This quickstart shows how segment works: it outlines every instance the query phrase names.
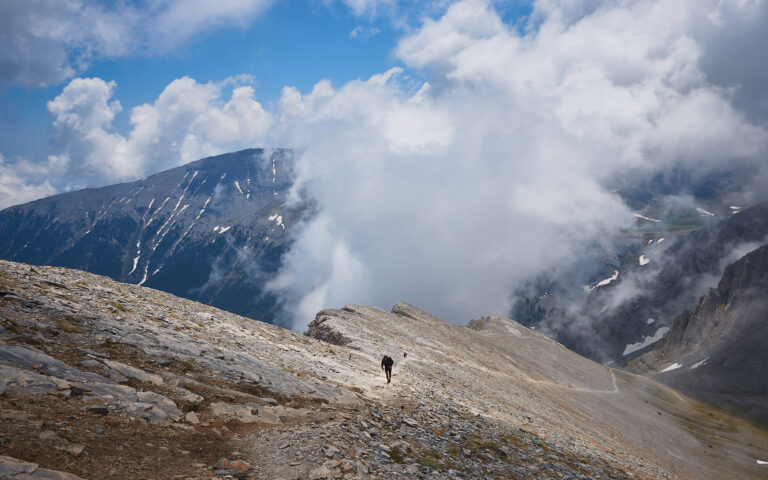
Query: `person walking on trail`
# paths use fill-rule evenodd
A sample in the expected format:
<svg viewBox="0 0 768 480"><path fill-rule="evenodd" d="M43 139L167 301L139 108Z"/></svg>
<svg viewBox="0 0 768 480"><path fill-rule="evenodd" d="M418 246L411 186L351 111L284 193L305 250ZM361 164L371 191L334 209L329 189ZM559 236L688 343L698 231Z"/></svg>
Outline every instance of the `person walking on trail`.
<svg viewBox="0 0 768 480"><path fill-rule="evenodd" d="M392 369L393 364L394 366L394 360L386 354L381 361L381 367L385 372L388 384L391 383Z"/></svg>

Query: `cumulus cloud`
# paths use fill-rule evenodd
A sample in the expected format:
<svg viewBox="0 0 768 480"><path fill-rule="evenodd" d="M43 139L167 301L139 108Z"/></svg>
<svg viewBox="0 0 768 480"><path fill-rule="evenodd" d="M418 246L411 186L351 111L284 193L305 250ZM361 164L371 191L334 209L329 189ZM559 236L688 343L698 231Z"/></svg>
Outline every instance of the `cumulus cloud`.
<svg viewBox="0 0 768 480"><path fill-rule="evenodd" d="M111 58L143 52L150 53L164 52L177 47L197 34L225 26L246 26L272 4L271 0L231 0L212 2L201 0L165 0L154 2L104 2L92 0L8 0L0 3L0 43L4 46L0 53L0 90L12 85L35 88L57 84L83 71L93 58Z"/></svg>
<svg viewBox="0 0 768 480"><path fill-rule="evenodd" d="M650 175L672 169L695 170L702 175L727 165L763 165L768 143L766 129L739 109L734 97L739 86L713 83L705 66L709 45L701 32L734 28L728 19L758 5L747 1L688 1L670 3L655 0L571 2L537 1L528 27L520 29L505 23L487 0L465 0L450 6L440 18L430 19L400 40L395 53L408 67L420 70L430 81L418 89L397 69L334 89L328 81L319 83L306 95L293 88L284 88L277 137L303 150L294 198L315 200L319 214L302 226L272 289L283 296L285 309L299 329L320 309L352 302L387 306L399 300L413 302L452 321L464 321L490 311L509 312L510 293L523 278L565 262L592 242L606 238L635 221L625 205L605 187L628 172Z"/></svg>
<svg viewBox="0 0 768 480"><path fill-rule="evenodd" d="M188 77L172 81L153 103L136 106L130 112L131 131L126 137L115 132L112 126L113 119L122 109L118 101L112 99L117 85L98 78L74 78L56 98L48 103L48 110L54 117L54 148L58 162L67 166L66 171L69 177L88 185L134 179L149 173L178 165L206 156L253 145L262 139L273 122L272 117L254 97L253 87L229 81L201 84ZM230 99L223 98L228 87L232 87Z"/></svg>

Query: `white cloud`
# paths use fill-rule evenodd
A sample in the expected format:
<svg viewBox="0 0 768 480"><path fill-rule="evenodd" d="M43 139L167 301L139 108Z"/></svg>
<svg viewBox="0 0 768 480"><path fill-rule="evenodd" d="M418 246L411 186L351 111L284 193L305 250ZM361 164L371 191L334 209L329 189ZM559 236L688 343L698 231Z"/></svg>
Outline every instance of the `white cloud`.
<svg viewBox="0 0 768 480"><path fill-rule="evenodd" d="M373 27L368 28L361 26L356 26L349 34L350 38L357 38L365 40L374 36L380 33L380 29Z"/></svg>
<svg viewBox="0 0 768 480"><path fill-rule="evenodd" d="M342 0L353 12L354 14L359 16L368 14L373 15L383 8L392 7L397 4L397 0Z"/></svg>
<svg viewBox="0 0 768 480"><path fill-rule="evenodd" d="M282 294L297 328L303 327L317 308L367 302L384 308L400 300L413 302L450 320L462 321L491 311L506 312L516 282L565 261L591 242L601 241L632 221L626 206L603 186L630 171L652 173L680 167L704 173L738 162L761 166L768 151L766 130L738 110L733 101L733 89L711 83L702 65L710 47L700 33L704 28L729 29L733 10L753 8L751 2L678 1L537 2L531 26L522 33L504 23L488 1L467 0L451 5L439 19L429 20L400 41L395 53L408 67L421 69L431 82L416 94L397 69L335 89L321 81L308 95L287 87L280 101L282 116L276 134L286 144L302 148L296 197L314 199L320 214L301 229L274 290ZM727 3L731 17L719 15Z"/></svg>
<svg viewBox="0 0 768 480"><path fill-rule="evenodd" d="M0 52L0 90L12 85L33 88L57 84L83 71L94 57L113 58L140 52L159 53L175 48L198 34L226 26L245 27L272 4L272 0L229 0L213 2L201 0L166 0L136 3L77 0L7 0L0 3L0 44L4 45Z"/></svg>
<svg viewBox="0 0 768 480"><path fill-rule="evenodd" d="M111 99L117 84L96 78L87 79L77 78L72 80L55 99L48 103L48 109L55 117L54 125L56 158L66 160L68 176L85 184L106 183L137 178L146 174L188 162L205 156L254 145L261 141L272 124L272 116L255 100L253 87L234 84L229 100L223 98L226 88L232 85L233 79L222 82L201 84L188 77L172 81L153 103L136 106L130 111L131 132L125 137L113 131L112 120L121 109L119 102Z"/></svg>
<svg viewBox="0 0 768 480"><path fill-rule="evenodd" d="M55 190L48 179L49 169L22 159L15 162L8 162L0 153L0 210L12 205L23 203L54 194Z"/></svg>

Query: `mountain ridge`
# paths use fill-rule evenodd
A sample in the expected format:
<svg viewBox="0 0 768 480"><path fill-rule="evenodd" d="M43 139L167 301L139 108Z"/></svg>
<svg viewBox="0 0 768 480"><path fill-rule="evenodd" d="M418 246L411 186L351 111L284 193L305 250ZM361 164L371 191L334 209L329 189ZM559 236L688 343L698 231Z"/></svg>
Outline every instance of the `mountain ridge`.
<svg viewBox="0 0 768 480"><path fill-rule="evenodd" d="M37 264L64 266L102 274L118 280L150 286L259 319L275 321L276 299L263 290L268 274L276 270L289 242L285 227L299 219L304 210L302 206L289 206L286 198L293 181L293 151L285 149L251 149L206 158L132 182L66 193L8 208L0 212L0 258Z"/></svg>

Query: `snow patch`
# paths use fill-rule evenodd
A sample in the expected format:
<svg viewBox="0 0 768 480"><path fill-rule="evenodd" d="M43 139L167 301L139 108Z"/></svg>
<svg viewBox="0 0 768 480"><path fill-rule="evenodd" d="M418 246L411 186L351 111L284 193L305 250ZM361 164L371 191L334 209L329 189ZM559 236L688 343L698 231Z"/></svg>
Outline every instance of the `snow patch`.
<svg viewBox="0 0 768 480"><path fill-rule="evenodd" d="M242 196L244 193L237 180L236 181L235 179L234 184Z"/></svg>
<svg viewBox="0 0 768 480"><path fill-rule="evenodd" d="M652 318L648 318L647 320L647 324L649 324L649 325L654 323L655 321L656 320Z"/></svg>
<svg viewBox="0 0 768 480"><path fill-rule="evenodd" d="M220 234L224 233L230 229L231 229L231 226L230 226L225 227L216 225L218 226L214 227L213 231Z"/></svg>
<svg viewBox="0 0 768 480"><path fill-rule="evenodd" d="M674 363L674 364L669 366L660 372L661 373L663 373L681 368L683 365L679 363Z"/></svg>
<svg viewBox="0 0 768 480"><path fill-rule="evenodd" d="M639 265L643 266L648 264L651 261L645 255L641 255L639 258Z"/></svg>
<svg viewBox="0 0 768 480"><path fill-rule="evenodd" d="M614 269L614 273L612 276L600 281L595 285L590 287L586 286L584 287L587 292L591 292L595 290L600 287L605 286L611 283L616 280L619 276L619 271Z"/></svg>
<svg viewBox="0 0 768 480"><path fill-rule="evenodd" d="M757 464L762 465L767 465L768 463L768 461L756 460Z"/></svg>
<svg viewBox="0 0 768 480"><path fill-rule="evenodd" d="M704 209L700 208L697 207L696 210L698 212L702 215L700 216L715 216L715 214Z"/></svg>
<svg viewBox="0 0 768 480"><path fill-rule="evenodd" d="M669 331L669 327L659 327L653 335L648 337L644 337L640 342L633 344L627 345L622 355L625 356L642 349L657 342L662 339L665 334Z"/></svg>
<svg viewBox="0 0 768 480"><path fill-rule="evenodd" d="M284 230L285 229L285 225L283 223L283 219L282 215L274 214L268 217L269 222L270 221L275 221L275 222L277 226L281 226Z"/></svg>
<svg viewBox="0 0 768 480"><path fill-rule="evenodd" d="M649 221L660 223L663 221L656 219L655 219L641 215L642 214L633 213L631 214L637 218L638 218Z"/></svg>
<svg viewBox="0 0 768 480"><path fill-rule="evenodd" d="M692 370L704 365L710 357L706 357L706 358L694 364L690 367L688 368Z"/></svg>
<svg viewBox="0 0 768 480"><path fill-rule="evenodd" d="M657 240L657 244L662 243L665 239L665 237L663 237Z"/></svg>

